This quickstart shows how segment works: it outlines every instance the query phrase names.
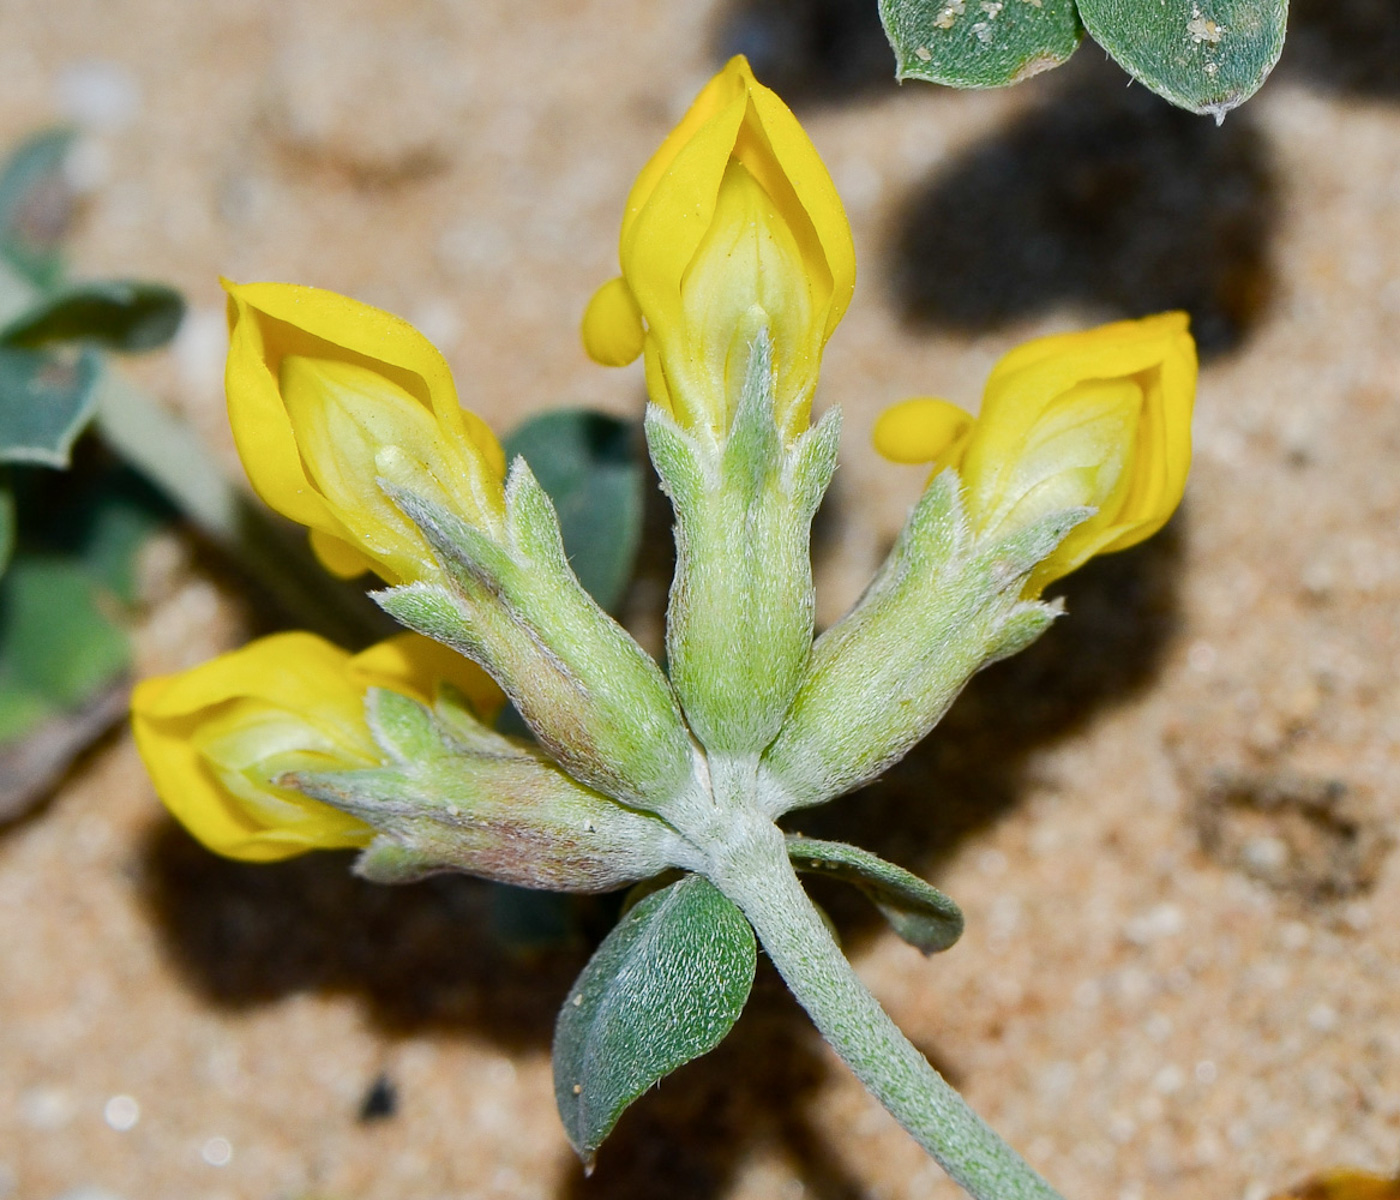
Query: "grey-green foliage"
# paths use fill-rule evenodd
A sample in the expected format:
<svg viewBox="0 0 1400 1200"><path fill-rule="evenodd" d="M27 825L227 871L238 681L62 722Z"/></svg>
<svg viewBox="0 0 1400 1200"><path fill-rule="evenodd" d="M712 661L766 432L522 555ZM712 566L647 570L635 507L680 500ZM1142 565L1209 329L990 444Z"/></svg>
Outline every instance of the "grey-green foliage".
<svg viewBox="0 0 1400 1200"><path fill-rule="evenodd" d="M692 751L686 727L671 689L655 663L580 585L569 564L551 502L523 459L514 461L506 482L504 539L499 542L423 497L388 487L391 497L424 534L442 566L442 583L417 583L382 592L375 597L400 623L451 646L486 666L534 733L563 767L585 784L643 810L663 813L690 789Z"/></svg>
<svg viewBox="0 0 1400 1200"><path fill-rule="evenodd" d="M63 469L69 465L73 444L96 414L95 388L100 374L100 359L90 349L64 355L6 345L0 337L0 462L34 464Z"/></svg>
<svg viewBox="0 0 1400 1200"><path fill-rule="evenodd" d="M1084 510L1061 510L1000 541L989 543L974 536L964 513L956 473L947 470L930 483L911 514L892 553L855 607L816 641L807 674L778 737L764 752L760 782L770 816L830 800L876 778L929 732L977 669L1024 647L1048 627L1058 609L1020 596L1030 573L1086 514Z"/></svg>
<svg viewBox="0 0 1400 1200"><path fill-rule="evenodd" d="M40 132L20 146L0 169L0 461L67 467L72 443L95 415L95 394L103 371L98 349L137 353L164 345L175 334L185 310L180 294L165 285L125 280L67 282L62 245L74 204L63 172L75 138L69 130Z"/></svg>
<svg viewBox="0 0 1400 1200"><path fill-rule="evenodd" d="M24 555L13 564L4 582L0 618L0 745L8 744L30 732L39 722L77 706L118 680L126 669L129 651L126 636L103 610L101 586L84 564L68 557Z"/></svg>
<svg viewBox="0 0 1400 1200"><path fill-rule="evenodd" d="M63 271L62 242L73 203L63 179L63 171L76 139L75 130L60 128L38 132L19 145L0 169L0 259L11 269L40 289L56 285Z"/></svg>
<svg viewBox="0 0 1400 1200"><path fill-rule="evenodd" d="M148 536L168 518L149 498L133 499L129 473L89 468L64 477L59 487L45 481L52 471L69 468L74 444L94 419L105 372L103 350L135 352L156 348L171 339L184 312L180 295L164 285L124 281L69 282L65 279L64 240L75 208L64 170L76 138L70 130L50 130L26 140L0 167L0 464L12 464L3 483L5 517L0 588L0 814L16 813L110 717L89 721L80 714L109 710L112 690L126 670L129 654L122 609L134 599L135 555ZM49 721L55 728L76 722L74 736L47 739L60 749L40 755L27 740Z"/></svg>
<svg viewBox="0 0 1400 1200"><path fill-rule="evenodd" d="M1068 60L1085 30L1135 79L1180 107L1221 117L1256 92L1278 60L1283 45L1288 0L879 0L882 21L896 56L898 79L915 78L957 87L991 87L1012 84Z"/></svg>
<svg viewBox="0 0 1400 1200"><path fill-rule="evenodd" d="M959 907L951 898L910 872L856 846L795 835L787 835L788 854L796 870L842 879L862 891L902 939L929 955L947 950L959 940L964 928L964 917Z"/></svg>
<svg viewBox="0 0 1400 1200"><path fill-rule="evenodd" d="M179 293L165 285L128 280L100 280L69 284L54 288L0 331L0 341L12 346L37 347L73 341L118 351L135 353L164 346L175 334L183 317L184 305Z"/></svg>
<svg viewBox="0 0 1400 1200"><path fill-rule="evenodd" d="M58 478L44 469L18 468L9 474L14 493L4 492L9 509L18 508L20 520L10 536L18 542L8 573L0 581L0 756L48 720L79 709L121 680L128 663L129 649L125 626L129 606L136 600L136 558L142 545L168 520L168 512L127 472L113 469L93 477L86 473Z"/></svg>
<svg viewBox="0 0 1400 1200"><path fill-rule="evenodd" d="M881 19L896 55L898 79L914 78L964 88L996 87L1020 81L1066 62L1078 45L1084 31L1072 0L880 0Z"/></svg>
<svg viewBox="0 0 1400 1200"><path fill-rule="evenodd" d="M386 760L381 766L361 769L295 773L278 779L283 786L292 786L367 823L378 835L357 862L356 872L377 882L408 882L448 869L525 887L575 892L608 891L656 875L674 861L674 834L664 822L612 802L572 780L532 743L506 737L482 724L463 697L446 687L432 709L391 690L371 688L366 701L366 719Z"/></svg>
<svg viewBox="0 0 1400 1200"><path fill-rule="evenodd" d="M756 754L773 739L799 685L811 648L815 603L811 573L810 526L835 469L840 413L835 410L787 446L775 421L771 344L762 333L752 349L744 389L727 439L717 448L688 432L656 405L648 411L647 430L656 468L675 511L677 566L667 617L669 673L692 728L710 753Z"/></svg>
<svg viewBox="0 0 1400 1200"><path fill-rule="evenodd" d="M1131 75L1153 91L1183 108L1220 117L1253 95L1276 64L1283 48L1288 0L1078 0L1083 21L1095 40Z"/></svg>
<svg viewBox="0 0 1400 1200"><path fill-rule="evenodd" d="M557 1019L553 1056L556 1101L570 1142L587 1163L627 1106L671 1071L714 1048L737 1020L753 984L757 946L751 926L735 906L702 876L689 875L645 897L622 918L574 983Z"/></svg>

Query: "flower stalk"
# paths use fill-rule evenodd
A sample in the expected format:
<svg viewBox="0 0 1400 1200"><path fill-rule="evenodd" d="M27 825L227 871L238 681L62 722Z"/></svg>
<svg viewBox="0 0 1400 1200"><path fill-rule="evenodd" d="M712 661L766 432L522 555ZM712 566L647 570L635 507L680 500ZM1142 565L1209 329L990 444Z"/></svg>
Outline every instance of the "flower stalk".
<svg viewBox="0 0 1400 1200"><path fill-rule="evenodd" d="M768 956L827 1042L869 1091L969 1195L979 1200L1063 1200L1042 1178L977 1115L901 1031L855 973L791 867L778 830L770 823L755 820L730 844L727 855L711 867L710 879L747 916Z"/></svg>

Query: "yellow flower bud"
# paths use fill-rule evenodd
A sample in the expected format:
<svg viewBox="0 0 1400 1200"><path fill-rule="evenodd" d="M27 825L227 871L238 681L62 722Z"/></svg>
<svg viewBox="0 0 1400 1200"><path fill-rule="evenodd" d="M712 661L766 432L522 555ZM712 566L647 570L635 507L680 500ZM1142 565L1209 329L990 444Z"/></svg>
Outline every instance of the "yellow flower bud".
<svg viewBox="0 0 1400 1200"><path fill-rule="evenodd" d="M1190 426L1197 371L1195 348L1184 313L1170 313L1135 321L1118 322L1083 332L1037 339L1010 352L993 368L976 421L944 401L917 400L894 406L881 416L874 433L877 450L897 462L935 462L935 473L949 466L959 469L969 518L978 534L996 538L1012 533L1057 510L1084 507L1095 509L1032 574L1025 594L1033 596L1095 555L1127 548L1147 538L1165 523L1181 500L1191 457Z"/></svg>
<svg viewBox="0 0 1400 1200"><path fill-rule="evenodd" d="M383 492L379 480L405 486L454 511L474 526L494 528L503 513L504 456L498 442L482 420L459 406L448 367L438 352L412 327L392 315L335 294L308 287L265 283L228 286L231 339L226 378L229 415L236 444L255 491L273 508L311 529L312 545L327 568L347 578L371 568L392 584L427 576L433 557L420 533Z"/></svg>
<svg viewBox="0 0 1400 1200"><path fill-rule="evenodd" d="M605 284L590 303L583 322L584 348L603 365L622 365L644 352L650 397L685 425L724 434L732 417L754 335L766 325L773 340L777 419L785 433L794 434L806 423L823 347L844 313L854 287L855 261L849 226L831 179L806 134L779 97L756 81L745 59L736 56L709 83L642 172L629 195L620 238L621 279Z"/></svg>
<svg viewBox="0 0 1400 1200"><path fill-rule="evenodd" d="M501 695L481 669L442 646L416 634L401 634L354 656L313 635L299 632L270 636L180 674L143 680L133 691L132 718L137 745L162 801L176 818L206 847L230 858L270 862L317 848L362 847L375 832L358 820L275 782L287 772L349 769L379 765L382 757L365 719L365 695L371 687L387 688L430 704L441 681L455 685L487 716L500 707Z"/></svg>

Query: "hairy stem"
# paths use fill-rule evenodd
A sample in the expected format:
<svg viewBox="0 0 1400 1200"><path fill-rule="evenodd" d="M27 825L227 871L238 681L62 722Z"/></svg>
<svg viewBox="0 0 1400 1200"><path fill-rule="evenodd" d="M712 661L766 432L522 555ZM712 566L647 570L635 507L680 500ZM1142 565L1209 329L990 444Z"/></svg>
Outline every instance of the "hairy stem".
<svg viewBox="0 0 1400 1200"><path fill-rule="evenodd" d="M768 955L822 1034L865 1086L965 1191L978 1200L1059 1200L1063 1199L985 1123L912 1045L853 971L793 871L778 828L764 822L765 827L754 824L715 867L710 878L747 915Z"/></svg>

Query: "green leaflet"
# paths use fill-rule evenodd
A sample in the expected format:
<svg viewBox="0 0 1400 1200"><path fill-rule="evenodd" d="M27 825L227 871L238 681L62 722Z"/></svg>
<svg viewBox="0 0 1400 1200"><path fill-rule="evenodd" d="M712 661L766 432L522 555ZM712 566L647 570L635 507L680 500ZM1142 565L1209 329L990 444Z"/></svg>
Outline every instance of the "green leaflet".
<svg viewBox="0 0 1400 1200"><path fill-rule="evenodd" d="M134 353L159 348L173 337L184 314L184 302L178 291L163 285L137 281L110 280L64 285L21 314L0 332L0 342L11 346L36 347L55 342L78 341L94 342L112 350Z"/></svg>
<svg viewBox="0 0 1400 1200"><path fill-rule="evenodd" d="M555 507L567 554L581 584L604 610L614 611L632 575L641 535L643 505L641 468L634 448L635 434L632 425L598 412L576 409L548 412L525 422L503 440L508 460L522 455Z"/></svg>
<svg viewBox="0 0 1400 1200"><path fill-rule="evenodd" d="M1179 107L1221 118L1256 92L1275 65L1283 48L1288 0L1079 0L1080 14L1091 35L1132 76Z"/></svg>
<svg viewBox="0 0 1400 1200"><path fill-rule="evenodd" d="M102 369L96 353L89 350L67 355L0 345L0 462L29 463L59 468L68 467L72 444L95 414L95 387Z"/></svg>
<svg viewBox="0 0 1400 1200"><path fill-rule="evenodd" d="M897 60L897 79L913 78L963 88L997 87L1015 83L1066 62L1084 34L1073 0L879 0L880 15Z"/></svg>
<svg viewBox="0 0 1400 1200"><path fill-rule="evenodd" d="M72 195L63 176L63 168L77 134L71 129L56 129L39 133L22 142L0 169L0 254L33 286L44 289L55 285L62 273L61 243L72 215Z"/></svg>
<svg viewBox="0 0 1400 1200"><path fill-rule="evenodd" d="M787 843L790 860L799 871L831 876L852 884L864 892L900 937L926 954L933 954L949 949L962 936L964 917L958 905L945 894L911 873L855 846L788 834Z"/></svg>
<svg viewBox="0 0 1400 1200"><path fill-rule="evenodd" d="M17 533L16 526L16 506L13 492L7 486L0 489L0 575L7 569L14 552Z"/></svg>
<svg viewBox="0 0 1400 1200"><path fill-rule="evenodd" d="M83 704L103 688L115 682L127 668L129 649L125 632L103 610L102 589L82 563L67 558L21 555L14 560L0 590L0 745L25 735L44 717Z"/></svg>
<svg viewBox="0 0 1400 1200"><path fill-rule="evenodd" d="M562 1008L556 1026L553 1056L556 1101L569 1139L581 1158L588 1164L627 1106L671 1071L716 1047L737 1020L752 986L756 964L756 942L751 928L738 909L702 876L692 875L645 897L623 917L580 974Z"/></svg>

